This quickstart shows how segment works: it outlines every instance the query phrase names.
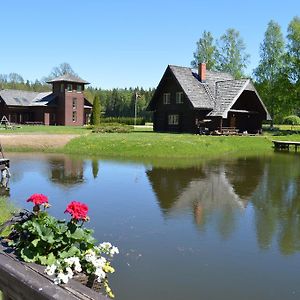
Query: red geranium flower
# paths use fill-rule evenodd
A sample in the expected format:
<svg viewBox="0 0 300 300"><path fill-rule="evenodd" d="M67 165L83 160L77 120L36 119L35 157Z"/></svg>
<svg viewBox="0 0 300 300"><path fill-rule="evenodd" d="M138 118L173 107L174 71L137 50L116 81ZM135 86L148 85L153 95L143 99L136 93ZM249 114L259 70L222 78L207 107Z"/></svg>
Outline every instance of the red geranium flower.
<svg viewBox="0 0 300 300"><path fill-rule="evenodd" d="M31 195L27 200L27 202L32 202L36 205L40 205L43 204L48 203L48 197L42 194L36 194L38 193Z"/></svg>
<svg viewBox="0 0 300 300"><path fill-rule="evenodd" d="M65 211L65 213L70 213L73 219L78 220L87 220L88 206L85 204L80 202L72 201L73 202L69 203Z"/></svg>

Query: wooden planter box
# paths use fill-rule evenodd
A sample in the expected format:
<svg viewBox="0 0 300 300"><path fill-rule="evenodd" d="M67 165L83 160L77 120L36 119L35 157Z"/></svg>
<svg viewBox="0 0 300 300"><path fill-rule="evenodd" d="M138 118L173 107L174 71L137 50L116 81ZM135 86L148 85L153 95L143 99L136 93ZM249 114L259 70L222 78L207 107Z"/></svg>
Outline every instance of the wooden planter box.
<svg viewBox="0 0 300 300"><path fill-rule="evenodd" d="M0 289L3 293L3 300L47 300L55 299L60 300L73 300L77 299L84 300L107 300L108 298L93 290L74 280L70 280L66 285L55 285L53 282L53 278L44 273L45 267L43 266L32 263L26 263L21 261L12 253L10 253L10 249L0 245Z"/></svg>

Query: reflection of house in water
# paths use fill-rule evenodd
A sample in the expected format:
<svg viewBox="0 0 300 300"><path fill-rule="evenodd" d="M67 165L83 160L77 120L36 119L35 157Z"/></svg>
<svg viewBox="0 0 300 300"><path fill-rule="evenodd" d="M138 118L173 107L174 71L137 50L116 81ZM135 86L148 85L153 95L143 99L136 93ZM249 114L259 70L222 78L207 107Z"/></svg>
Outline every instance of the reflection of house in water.
<svg viewBox="0 0 300 300"><path fill-rule="evenodd" d="M209 164L205 165L201 168L173 169L165 169L157 168L147 171L147 174L162 210L166 214L176 214L188 211L192 211L194 215L195 221L198 225L204 224L207 217L215 212L220 213L224 219L233 218L233 213L235 209L244 209L248 202L249 198L255 190L263 173L263 164L258 160L249 159L245 160L244 159L231 161L223 162L218 165Z"/></svg>
<svg viewBox="0 0 300 300"><path fill-rule="evenodd" d="M64 185L76 185L81 183L84 182L83 170L83 166L84 162L82 159L75 159L71 157L67 156L63 156L56 158L54 157L49 159L49 163L51 175L51 181Z"/></svg>

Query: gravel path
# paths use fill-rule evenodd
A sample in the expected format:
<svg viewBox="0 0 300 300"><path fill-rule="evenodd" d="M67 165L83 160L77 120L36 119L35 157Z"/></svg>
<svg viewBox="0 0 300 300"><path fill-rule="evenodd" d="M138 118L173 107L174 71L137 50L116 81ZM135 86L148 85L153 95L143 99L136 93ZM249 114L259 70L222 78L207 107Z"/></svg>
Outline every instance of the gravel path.
<svg viewBox="0 0 300 300"><path fill-rule="evenodd" d="M68 143L72 139L79 136L74 134L7 134L3 135L0 135L0 141L4 149L6 146L11 147L19 147L17 146L24 147L41 148L46 147L44 148L55 147L62 147Z"/></svg>

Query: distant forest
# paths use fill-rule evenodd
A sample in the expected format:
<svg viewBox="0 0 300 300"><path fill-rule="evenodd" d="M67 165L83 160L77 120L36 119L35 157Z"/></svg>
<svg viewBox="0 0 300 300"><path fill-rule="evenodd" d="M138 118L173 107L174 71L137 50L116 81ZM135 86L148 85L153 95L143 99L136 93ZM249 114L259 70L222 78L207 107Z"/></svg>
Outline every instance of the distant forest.
<svg viewBox="0 0 300 300"><path fill-rule="evenodd" d="M300 17L294 17L288 26L285 38L280 27L273 19L268 23L263 40L260 45L260 59L257 67L253 70L252 79L261 97L268 109L274 122L279 123L288 115L300 115ZM246 50L246 45L237 29L229 28L218 39L214 38L211 32L205 30L197 42L191 66L195 67L200 63L205 62L209 70L229 72L236 78L246 77L245 71L249 64L250 57ZM134 117L136 95L138 95L137 102L138 117L144 117L147 121L151 120L151 112L147 112L146 109L154 93L154 88L146 90L140 87L107 90L88 87L85 91L86 98L92 103L96 96L100 98L101 112L102 116L113 117ZM0 74L0 89L19 89L31 91L47 91L51 88L45 81L66 73L76 74L68 63L64 63L54 68L48 76L34 82L24 80L22 76L16 73Z"/></svg>

